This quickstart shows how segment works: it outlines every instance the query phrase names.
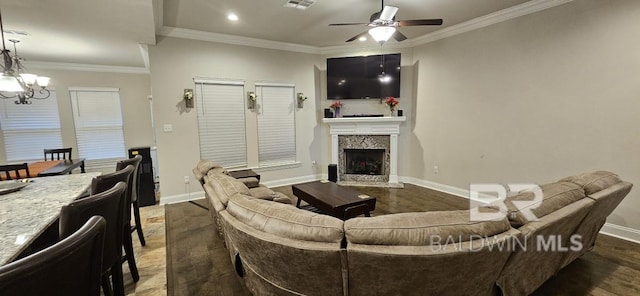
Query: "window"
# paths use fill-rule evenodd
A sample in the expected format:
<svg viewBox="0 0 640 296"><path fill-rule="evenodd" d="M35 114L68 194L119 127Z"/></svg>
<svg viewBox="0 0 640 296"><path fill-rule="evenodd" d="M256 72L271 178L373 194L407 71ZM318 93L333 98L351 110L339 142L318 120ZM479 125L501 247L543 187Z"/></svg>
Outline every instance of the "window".
<svg viewBox="0 0 640 296"><path fill-rule="evenodd" d="M260 108L258 118L258 127L259 161L260 167L296 163L295 129L295 111L296 105L294 93L294 84L256 83L256 92L258 96L259 103Z"/></svg>
<svg viewBox="0 0 640 296"><path fill-rule="evenodd" d="M79 157L86 158L87 167L113 167L117 159L126 158L123 129L120 95L118 88L70 88L70 95L73 111L74 120L78 151Z"/></svg>
<svg viewBox="0 0 640 296"><path fill-rule="evenodd" d="M43 150L49 148L62 148L62 140L57 100L55 91L51 90L50 98L44 99L31 99L32 104L28 105L15 104L13 99L4 99L0 100L0 123L3 135L7 162L10 163L27 162L37 160L43 160Z"/></svg>
<svg viewBox="0 0 640 296"><path fill-rule="evenodd" d="M223 81L195 79L196 87L196 104L198 120L200 145L200 155L202 159L208 159L217 162L226 167L247 167L247 153L245 123L244 86L244 81Z"/></svg>

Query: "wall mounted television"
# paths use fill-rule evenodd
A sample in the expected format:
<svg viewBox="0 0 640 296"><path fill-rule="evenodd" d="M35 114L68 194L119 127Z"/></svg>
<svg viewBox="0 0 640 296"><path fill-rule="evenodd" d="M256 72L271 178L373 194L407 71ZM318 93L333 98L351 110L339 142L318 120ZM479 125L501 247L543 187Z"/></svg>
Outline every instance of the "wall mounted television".
<svg viewBox="0 0 640 296"><path fill-rule="evenodd" d="M400 68L401 54L393 54L351 57L331 58L327 59L327 99L331 100L346 99L357 99L395 97L400 97Z"/></svg>

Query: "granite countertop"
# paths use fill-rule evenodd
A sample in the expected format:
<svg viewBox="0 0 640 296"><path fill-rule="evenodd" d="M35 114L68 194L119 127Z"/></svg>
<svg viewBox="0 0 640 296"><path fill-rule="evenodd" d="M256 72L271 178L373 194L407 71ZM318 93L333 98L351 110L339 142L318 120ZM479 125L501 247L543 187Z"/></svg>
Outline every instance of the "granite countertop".
<svg viewBox="0 0 640 296"><path fill-rule="evenodd" d="M33 178L29 185L16 192L0 195L0 247L0 265L4 265L16 258L23 250L58 218L61 208L76 199L89 188L92 179L101 173L74 174L48 177ZM17 181L2 181L0 184L10 182Z"/></svg>

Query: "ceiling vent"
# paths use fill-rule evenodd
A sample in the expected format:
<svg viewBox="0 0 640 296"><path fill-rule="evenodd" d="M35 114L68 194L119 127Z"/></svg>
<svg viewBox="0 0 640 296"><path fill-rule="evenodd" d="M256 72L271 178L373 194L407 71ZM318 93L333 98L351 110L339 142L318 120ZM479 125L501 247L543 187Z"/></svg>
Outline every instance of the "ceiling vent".
<svg viewBox="0 0 640 296"><path fill-rule="evenodd" d="M305 10L311 6L317 1L315 0L288 0L284 5L284 7L288 7L295 8L303 10Z"/></svg>

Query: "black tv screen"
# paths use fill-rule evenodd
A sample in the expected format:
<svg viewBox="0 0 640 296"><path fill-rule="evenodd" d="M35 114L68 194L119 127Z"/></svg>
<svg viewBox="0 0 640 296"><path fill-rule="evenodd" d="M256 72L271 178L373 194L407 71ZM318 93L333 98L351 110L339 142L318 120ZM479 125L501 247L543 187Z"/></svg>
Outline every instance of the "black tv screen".
<svg viewBox="0 0 640 296"><path fill-rule="evenodd" d="M370 56L331 58L327 59L327 98L331 100L346 99L380 98L400 96L400 54L387 54Z"/></svg>

